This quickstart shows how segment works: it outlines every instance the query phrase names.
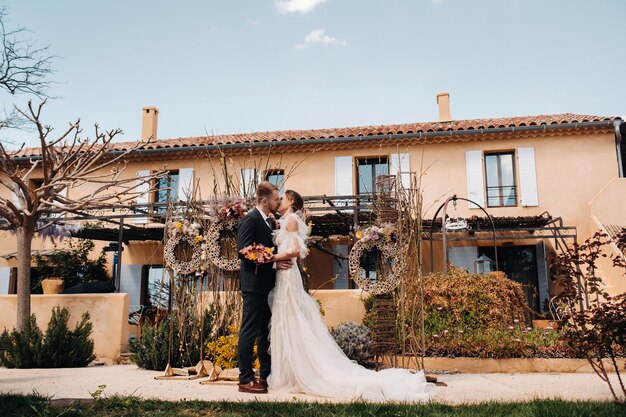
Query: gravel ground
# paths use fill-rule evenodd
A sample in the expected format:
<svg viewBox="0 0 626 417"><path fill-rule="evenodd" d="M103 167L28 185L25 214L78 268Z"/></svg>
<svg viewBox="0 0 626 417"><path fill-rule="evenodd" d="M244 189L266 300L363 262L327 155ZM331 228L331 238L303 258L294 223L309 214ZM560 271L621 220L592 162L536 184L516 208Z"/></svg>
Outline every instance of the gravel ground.
<svg viewBox="0 0 626 417"><path fill-rule="evenodd" d="M171 381L155 380L162 372L142 370L133 365L111 365L84 368L40 369L14 369L0 368L0 392L22 393L26 394L34 392L56 398L90 398L92 392L97 390L99 385L106 385L103 395L133 395L143 398L154 398L162 400L249 401L253 400L284 401L296 400L301 401L337 402L341 400L310 396L271 392L265 395L253 395L239 393L235 382L217 382L206 385L199 384L200 380L184 381ZM608 386L594 374L534 374L451 374L438 376L440 382L444 382L448 386L437 386L432 400L451 404L488 401L523 401L541 398L560 398L570 400L612 400Z"/></svg>

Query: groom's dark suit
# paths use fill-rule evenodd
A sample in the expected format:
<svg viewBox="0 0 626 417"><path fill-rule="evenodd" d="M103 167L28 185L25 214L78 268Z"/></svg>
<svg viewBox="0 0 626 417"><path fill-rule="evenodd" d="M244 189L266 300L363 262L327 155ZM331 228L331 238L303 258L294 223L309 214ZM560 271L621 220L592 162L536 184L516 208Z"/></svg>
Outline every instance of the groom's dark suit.
<svg viewBox="0 0 626 417"><path fill-rule="evenodd" d="M269 353L269 326L271 314L268 302L268 295L275 285L276 271L271 263L258 266L241 255L240 282L243 300L243 312L238 344L238 361L240 373L240 384L246 384L255 378L252 366L253 350L255 339L257 343L260 365L260 377L266 379L270 373L271 365L271 359ZM259 211L256 207L240 220L237 230L237 247L238 251L252 244L261 244L267 247L273 247L271 226L263 218Z"/></svg>

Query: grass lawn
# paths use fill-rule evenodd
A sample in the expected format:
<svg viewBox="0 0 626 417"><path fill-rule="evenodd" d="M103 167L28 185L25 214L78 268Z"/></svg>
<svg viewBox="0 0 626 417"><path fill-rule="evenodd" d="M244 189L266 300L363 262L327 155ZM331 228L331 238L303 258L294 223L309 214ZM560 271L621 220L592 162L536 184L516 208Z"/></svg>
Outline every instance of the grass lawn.
<svg viewBox="0 0 626 417"><path fill-rule="evenodd" d="M359 403L341 404L330 404L295 402L291 403L261 402L203 402L199 401L173 402L153 400L143 400L136 397L117 397L101 398L90 404L79 404L62 407L52 407L46 398L35 395L0 394L0 417L19 416L92 416L96 417L135 416L247 416L261 417L268 416L285 416L306 417L331 416L335 417L352 416L374 416L378 417L393 416L407 416L442 417L446 416L523 417L550 417L554 416L573 417L591 416L598 417L613 417L626 416L626 406L610 402L571 402L556 400L544 400L525 403L484 403L476 405L449 406L435 403L418 405L376 404Z"/></svg>

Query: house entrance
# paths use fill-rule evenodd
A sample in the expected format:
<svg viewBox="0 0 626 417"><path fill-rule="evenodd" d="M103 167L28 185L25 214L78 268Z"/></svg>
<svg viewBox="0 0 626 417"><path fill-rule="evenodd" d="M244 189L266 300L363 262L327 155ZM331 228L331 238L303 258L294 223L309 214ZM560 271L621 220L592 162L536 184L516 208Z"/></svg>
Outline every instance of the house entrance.
<svg viewBox="0 0 626 417"><path fill-rule="evenodd" d="M505 272L507 277L523 285L523 289L525 293L528 305L532 310L540 313L538 268L537 257L537 247L534 245L530 246L498 246L498 270ZM494 247L479 247L479 256L484 254L491 259L495 259Z"/></svg>

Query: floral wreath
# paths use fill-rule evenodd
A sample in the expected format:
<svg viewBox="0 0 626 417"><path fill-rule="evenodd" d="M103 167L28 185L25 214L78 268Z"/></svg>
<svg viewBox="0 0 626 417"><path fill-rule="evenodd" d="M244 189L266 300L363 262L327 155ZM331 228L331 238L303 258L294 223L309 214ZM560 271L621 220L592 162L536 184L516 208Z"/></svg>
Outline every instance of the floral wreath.
<svg viewBox="0 0 626 417"><path fill-rule="evenodd" d="M168 267L174 271L175 273L184 275L196 272L202 269L202 264L203 264L201 247L198 241L194 237L184 234L178 234L168 239L164 249L164 259ZM176 253L177 246L183 242L189 243L192 256L189 261L183 261L177 258Z"/></svg>
<svg viewBox="0 0 626 417"><path fill-rule="evenodd" d="M242 198L238 198L232 199L228 198L223 203L219 203L214 206L214 214L212 217L212 222L207 233L207 238L203 247L206 255L214 265L223 270L232 271L238 271L240 268L240 261L238 257L230 258L225 258L221 253L221 247L220 243L225 231L234 231L240 219L245 216L252 207L250 202Z"/></svg>
<svg viewBox="0 0 626 417"><path fill-rule="evenodd" d="M373 295L384 294L392 291L400 284L402 275L405 269L405 261L402 248L397 242L397 231L394 225L390 224L384 224L379 226L375 225L364 229L357 229L355 235L358 240L353 246L349 255L349 273L353 280L358 284L360 288L368 292ZM393 271L390 276L383 280L371 280L361 276L360 259L364 252L370 250L375 247L378 248L385 258L390 258L393 262Z"/></svg>
<svg viewBox="0 0 626 417"><path fill-rule="evenodd" d="M220 242L224 231L231 231L235 230L239 219L234 217L227 217L226 219L213 222L209 228L206 241L204 245L204 249L208 257L214 265L221 269L229 271L238 271L240 268L240 261L238 257L230 258L224 258L221 252Z"/></svg>
<svg viewBox="0 0 626 417"><path fill-rule="evenodd" d="M186 275L202 270L203 261L202 256L201 244L204 240L199 223L182 218L168 222L166 226L167 234L169 237L164 249L164 259L169 268L176 273ZM176 248L183 242L187 242L193 255L189 261L181 261L176 255Z"/></svg>

